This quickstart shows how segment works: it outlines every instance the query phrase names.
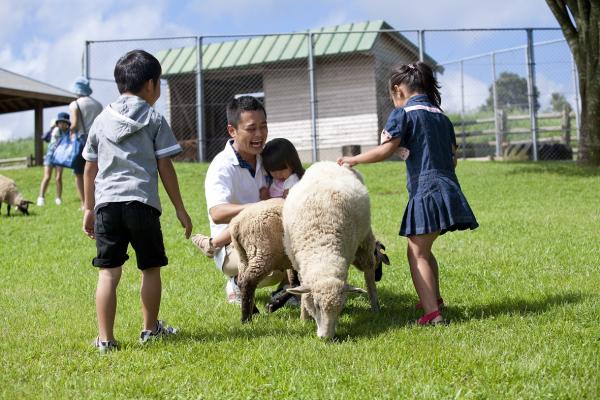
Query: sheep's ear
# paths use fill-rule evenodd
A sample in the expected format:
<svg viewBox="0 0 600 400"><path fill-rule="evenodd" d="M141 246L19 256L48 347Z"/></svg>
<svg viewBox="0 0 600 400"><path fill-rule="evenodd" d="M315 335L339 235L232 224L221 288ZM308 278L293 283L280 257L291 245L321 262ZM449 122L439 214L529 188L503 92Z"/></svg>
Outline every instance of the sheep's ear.
<svg viewBox="0 0 600 400"><path fill-rule="evenodd" d="M344 291L349 292L347 293L352 293L367 294L368 292L364 289L356 287L350 285L346 285L344 289Z"/></svg>
<svg viewBox="0 0 600 400"><path fill-rule="evenodd" d="M298 287L287 288L286 291L291 294L298 295L309 293L312 290L308 287L302 286L296 286Z"/></svg>

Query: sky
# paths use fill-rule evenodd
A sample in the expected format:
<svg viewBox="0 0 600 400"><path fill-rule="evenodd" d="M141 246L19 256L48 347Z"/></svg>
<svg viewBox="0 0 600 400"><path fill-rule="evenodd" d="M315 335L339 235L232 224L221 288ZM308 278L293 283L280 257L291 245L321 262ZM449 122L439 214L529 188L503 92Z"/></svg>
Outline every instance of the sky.
<svg viewBox="0 0 600 400"><path fill-rule="evenodd" d="M346 23L383 19L398 30L430 29L484 28L559 27L544 0L434 0L427 2L396 0L200 0L194 1L172 0L108 0L87 2L70 0L0 0L0 67L69 90L74 79L82 72L82 57L85 41L118 39L240 34L286 33ZM488 52L483 43L500 49L524 44L524 33L470 32L448 34L436 33L426 38L427 51L439 61L447 61L470 55ZM0 116L0 141L31 136L33 131L33 111ZM488 86L474 69L464 77L464 84L473 86L473 92L485 97ZM456 107L457 69L450 66L444 79L448 82L447 97L451 107ZM560 88L565 82L543 76L538 80L544 84ZM47 121L67 108L50 108L45 111L43 120ZM541 35L540 39L548 40L562 37L559 31ZM481 100L472 98L466 107L470 107Z"/></svg>

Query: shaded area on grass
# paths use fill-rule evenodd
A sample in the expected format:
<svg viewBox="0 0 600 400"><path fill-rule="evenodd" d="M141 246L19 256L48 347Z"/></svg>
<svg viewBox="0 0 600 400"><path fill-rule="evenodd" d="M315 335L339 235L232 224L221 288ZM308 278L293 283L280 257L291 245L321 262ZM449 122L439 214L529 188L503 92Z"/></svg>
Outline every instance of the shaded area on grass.
<svg viewBox="0 0 600 400"><path fill-rule="evenodd" d="M587 166L579 165L574 162L554 161L556 162L543 162L533 163L529 162L517 163L511 163L515 168L506 172L509 175L545 174L552 174L570 177L595 177L600 176L600 168Z"/></svg>
<svg viewBox="0 0 600 400"><path fill-rule="evenodd" d="M484 319L502 315L518 315L523 316L541 314L554 307L578 303L585 297L578 293L565 293L567 294L548 295L541 299L535 300L520 298L522 299L505 299L498 302L473 306L459 307L452 306L447 308L445 314L454 323L464 322L475 319Z"/></svg>

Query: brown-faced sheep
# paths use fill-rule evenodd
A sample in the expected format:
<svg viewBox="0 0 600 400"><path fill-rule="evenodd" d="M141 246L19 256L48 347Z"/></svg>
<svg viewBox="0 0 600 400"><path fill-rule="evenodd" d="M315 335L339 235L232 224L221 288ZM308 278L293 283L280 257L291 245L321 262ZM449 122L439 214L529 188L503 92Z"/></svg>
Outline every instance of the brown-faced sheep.
<svg viewBox="0 0 600 400"><path fill-rule="evenodd" d="M376 255L376 241L371 229L370 204L368 192L359 173L347 167L340 166L333 162L318 162L308 168L302 180L291 189L283 207L284 246L295 270L299 272L301 286L287 290L295 294L302 294L301 309L301 318L307 319L307 313L315 319L317 326L317 335L322 338L330 338L334 336L338 318L344 306L348 292L366 292L347 283L349 263L354 264L359 270L363 271L372 310L378 312L379 306L375 283Z"/></svg>
<svg viewBox="0 0 600 400"><path fill-rule="evenodd" d="M10 212L11 206L16 206L19 211L26 215L29 215L28 211L28 207L32 202L24 199L13 180L7 177L0 175L0 213L1 211L1 205L3 202L7 204L7 215L10 216Z"/></svg>

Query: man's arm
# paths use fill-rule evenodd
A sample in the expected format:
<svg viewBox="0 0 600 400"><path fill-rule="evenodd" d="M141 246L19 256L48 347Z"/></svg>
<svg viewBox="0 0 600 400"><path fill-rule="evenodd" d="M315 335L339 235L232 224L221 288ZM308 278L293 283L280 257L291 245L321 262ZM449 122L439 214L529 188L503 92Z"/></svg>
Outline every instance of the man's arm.
<svg viewBox="0 0 600 400"><path fill-rule="evenodd" d="M95 180L98 170L97 162L86 161L83 178L84 180L84 212L82 229L85 234L92 239L95 239L94 225L95 219L94 209L95 207Z"/></svg>
<svg viewBox="0 0 600 400"><path fill-rule="evenodd" d="M222 204L212 207L209 212L211 218L215 224L227 224L238 214L243 210L254 203L250 203L246 204Z"/></svg>
<svg viewBox="0 0 600 400"><path fill-rule="evenodd" d="M192 229L192 223L183 203L181 196L176 173L170 158L166 157L157 160L157 164L160 177L164 187L172 203L175 208L177 217L182 225L185 229L185 237L189 239Z"/></svg>

